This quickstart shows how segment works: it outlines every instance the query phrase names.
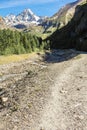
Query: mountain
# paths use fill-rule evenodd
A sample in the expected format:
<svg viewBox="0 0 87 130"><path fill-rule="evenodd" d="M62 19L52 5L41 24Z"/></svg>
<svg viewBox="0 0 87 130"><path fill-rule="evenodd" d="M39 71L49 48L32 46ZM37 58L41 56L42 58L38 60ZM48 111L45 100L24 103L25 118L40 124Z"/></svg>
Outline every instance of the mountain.
<svg viewBox="0 0 87 130"><path fill-rule="evenodd" d="M55 28L60 28L67 24L73 16L75 9L76 6L80 3L81 3L82 0L78 0L75 2L71 2L73 3L68 4L63 7L56 13L51 17L50 18L46 17L40 17L35 14L29 9L25 9L24 11L17 15L12 14L8 15L5 17L4 18L5 24L10 27L13 27L21 29L24 28L29 28L29 26L33 24L42 26L44 28L44 32L51 32L51 33L55 31L57 29Z"/></svg>
<svg viewBox="0 0 87 130"><path fill-rule="evenodd" d="M75 11L75 7L80 4L81 4L82 0L77 0L77 1L70 3L62 7L57 13L52 16L53 19L57 19L58 21L62 20L65 20L65 16L66 18L67 16L66 17L67 13L70 13L67 15L71 15L72 18ZM62 21L64 22L66 21Z"/></svg>
<svg viewBox="0 0 87 130"><path fill-rule="evenodd" d="M83 0L84 1L80 1L82 2L80 5L76 6L74 15L68 24L57 30L50 36L45 40L48 41L49 39L51 48L63 48L61 49L68 48L75 48L82 51L87 51L87 2Z"/></svg>
<svg viewBox="0 0 87 130"><path fill-rule="evenodd" d="M30 9L25 9L24 11L17 15L15 15L11 14L5 17L4 16L4 20L6 24L6 25L11 26L17 26L18 24L22 25L26 25L26 26L30 24L36 24L40 23L38 22L41 18L33 13Z"/></svg>
<svg viewBox="0 0 87 130"><path fill-rule="evenodd" d="M56 13L51 17L47 19L45 19L45 22L44 20L43 25L47 26L45 27L48 28L52 26L59 28L60 28L64 26L71 20L74 15L76 6L81 4L83 1L84 0L76 0L78 1L74 2L68 4L64 6Z"/></svg>
<svg viewBox="0 0 87 130"><path fill-rule="evenodd" d="M22 30L26 29L26 31L28 31L32 32L32 25L33 27L33 33L35 29L36 30L35 33L38 33L36 32L41 33L47 34L45 35L48 36L52 34L52 33L56 31L56 29L60 29L61 28L67 24L68 24L69 21L73 18L75 11L76 6L81 4L83 0L76 0L78 1L74 2L68 4L63 7L56 13L51 17L40 17L36 15L29 9L25 9L24 11L17 15L12 14L8 15L2 19L4 19L4 22L7 27L7 28L22 29ZM38 32L38 28L39 28L39 32Z"/></svg>
<svg viewBox="0 0 87 130"><path fill-rule="evenodd" d="M76 6L81 4L83 1L84 0L78 0L75 2L73 2L66 5L62 7L59 11L49 18L48 17L44 19L40 25L44 28L44 34L45 32L48 37L50 35L58 29L59 29L68 24L69 21L73 18L75 11Z"/></svg>

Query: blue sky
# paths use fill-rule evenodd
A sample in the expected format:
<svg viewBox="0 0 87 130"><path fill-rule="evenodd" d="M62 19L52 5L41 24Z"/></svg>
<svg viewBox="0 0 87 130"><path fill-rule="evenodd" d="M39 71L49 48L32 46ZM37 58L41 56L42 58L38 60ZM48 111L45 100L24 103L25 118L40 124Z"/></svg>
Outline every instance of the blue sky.
<svg viewBox="0 0 87 130"><path fill-rule="evenodd" d="M30 8L34 13L40 16L51 16L57 12L61 7L68 3L76 1L77 0L0 0L0 16L6 16L8 14L18 14L26 8Z"/></svg>

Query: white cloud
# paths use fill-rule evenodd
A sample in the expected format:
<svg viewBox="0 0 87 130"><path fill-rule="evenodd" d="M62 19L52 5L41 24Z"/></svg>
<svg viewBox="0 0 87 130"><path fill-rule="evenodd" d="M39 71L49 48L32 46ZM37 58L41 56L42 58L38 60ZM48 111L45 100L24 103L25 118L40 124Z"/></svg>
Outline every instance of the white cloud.
<svg viewBox="0 0 87 130"><path fill-rule="evenodd" d="M13 0L15 1L11 0L7 2L2 2L0 5L0 9L4 8L8 8L18 6L30 4L42 4L47 3L56 2L57 1L58 2L60 0L25 0L27 1L23 0L18 0L20 1L16 0Z"/></svg>

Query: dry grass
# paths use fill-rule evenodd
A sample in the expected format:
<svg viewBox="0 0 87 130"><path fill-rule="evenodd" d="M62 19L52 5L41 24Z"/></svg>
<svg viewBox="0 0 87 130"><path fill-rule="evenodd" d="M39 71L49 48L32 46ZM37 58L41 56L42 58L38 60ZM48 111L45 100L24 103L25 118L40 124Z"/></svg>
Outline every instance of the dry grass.
<svg viewBox="0 0 87 130"><path fill-rule="evenodd" d="M82 58L82 55L80 54L75 57L73 58L77 60Z"/></svg>
<svg viewBox="0 0 87 130"><path fill-rule="evenodd" d="M14 55L4 56L0 56L0 65L4 64L8 64L8 63L21 61L26 59L31 58L34 56L35 56L36 53L32 53L30 54L26 54Z"/></svg>

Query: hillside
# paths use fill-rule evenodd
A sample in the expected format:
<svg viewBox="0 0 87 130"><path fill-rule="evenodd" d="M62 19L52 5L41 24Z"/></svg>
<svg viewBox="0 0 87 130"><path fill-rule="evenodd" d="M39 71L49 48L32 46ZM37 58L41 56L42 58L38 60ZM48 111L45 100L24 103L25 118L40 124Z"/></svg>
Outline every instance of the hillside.
<svg viewBox="0 0 87 130"><path fill-rule="evenodd" d="M78 0L75 2L73 2L66 5L61 8L57 13L52 16L53 19L57 20L60 25L59 24L60 28L61 28L61 27L66 25L72 18L75 12L75 10L76 6L81 4L82 2L82 0Z"/></svg>
<svg viewBox="0 0 87 130"><path fill-rule="evenodd" d="M84 0L78 0L75 2L73 2L66 5L61 8L60 9L59 11L54 14L54 15L49 18L48 18L43 21L42 22L42 26L44 26L45 30L45 32L48 32L50 29L50 31L54 28L59 29L66 25L72 18L74 15L76 6L81 4L83 1Z"/></svg>
<svg viewBox="0 0 87 130"><path fill-rule="evenodd" d="M49 37L45 40L49 40L50 42L51 48L75 48L79 50L87 51L87 27L86 22L87 24L87 3L84 4L84 3L80 5L75 8L75 12L73 17L69 23L67 25L56 31Z"/></svg>

